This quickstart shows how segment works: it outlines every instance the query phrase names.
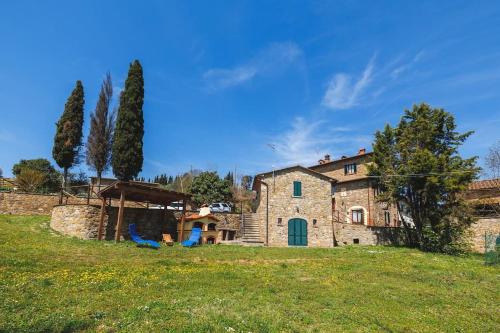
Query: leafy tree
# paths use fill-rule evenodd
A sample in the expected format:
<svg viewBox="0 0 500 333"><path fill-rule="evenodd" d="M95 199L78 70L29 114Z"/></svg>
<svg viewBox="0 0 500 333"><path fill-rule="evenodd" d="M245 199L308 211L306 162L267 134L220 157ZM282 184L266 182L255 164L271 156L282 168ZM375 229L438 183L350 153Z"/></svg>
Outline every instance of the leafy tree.
<svg viewBox="0 0 500 333"><path fill-rule="evenodd" d="M442 109L431 108L428 104L414 105L412 110L406 110L397 127L386 126L382 132L376 132L373 147L373 164L369 166L370 175L377 179L382 193L378 196L378 200L396 203L400 212L402 204L409 208L416 232L418 245L423 250L455 253L464 249L463 234L473 219L468 207L460 194L467 189L470 182L476 177L479 170L476 166L476 157L464 159L459 155L458 149L473 132L468 132L461 134L457 132L454 116ZM403 221L406 228L410 227Z"/></svg>
<svg viewBox="0 0 500 333"><path fill-rule="evenodd" d="M500 178L500 141L498 141L498 142L491 147L490 146L489 152L485 159L486 165L489 170L490 176L494 178Z"/></svg>
<svg viewBox="0 0 500 333"><path fill-rule="evenodd" d="M34 170L44 175L44 180L42 184L37 187L37 191L44 192L56 192L60 190L61 184L61 175L51 164L47 159L39 158L40 159L21 160L12 167L12 172L17 179L23 170Z"/></svg>
<svg viewBox="0 0 500 333"><path fill-rule="evenodd" d="M69 169L78 162L78 158L82 144L82 130L84 115L84 91L81 81L78 80L74 89L66 102L64 111L56 126L57 126L52 155L57 164L64 170L63 177L63 181L65 186Z"/></svg>
<svg viewBox="0 0 500 333"><path fill-rule="evenodd" d="M32 193L37 191L43 184L45 182L46 176L45 174L35 169L23 168L16 178L17 183L20 189L23 191Z"/></svg>
<svg viewBox="0 0 500 333"><path fill-rule="evenodd" d="M252 187L252 185L253 177L249 175L246 175L242 177L241 182L241 187L245 190L250 191Z"/></svg>
<svg viewBox="0 0 500 333"><path fill-rule="evenodd" d="M87 149L86 160L91 169L96 171L99 185L103 173L109 168L111 157L111 151L114 126L114 112L110 113L109 108L112 99L113 91L111 77L108 72L102 85L95 111L91 115L91 126L86 147Z"/></svg>
<svg viewBox="0 0 500 333"><path fill-rule="evenodd" d="M231 188L231 183L227 180L221 179L216 172L210 172L203 172L196 176L189 187L188 192L192 194L192 201L198 206L205 204L210 204L214 202L230 201L232 195Z"/></svg>
<svg viewBox="0 0 500 333"><path fill-rule="evenodd" d="M143 112L144 90L143 70L141 65L137 59L130 66L124 89L121 94L112 147L112 166L114 175L121 180L131 180L135 178L142 169L143 161L143 145L144 125Z"/></svg>
<svg viewBox="0 0 500 333"><path fill-rule="evenodd" d="M234 183L234 176L232 172L230 170L227 175L223 178L228 181L232 184Z"/></svg>

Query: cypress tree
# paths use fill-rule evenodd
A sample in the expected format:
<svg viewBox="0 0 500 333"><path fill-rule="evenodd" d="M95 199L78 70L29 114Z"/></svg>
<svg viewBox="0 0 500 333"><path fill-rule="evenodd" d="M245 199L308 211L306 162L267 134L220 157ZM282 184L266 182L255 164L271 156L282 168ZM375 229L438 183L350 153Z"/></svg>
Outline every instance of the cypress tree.
<svg viewBox="0 0 500 333"><path fill-rule="evenodd" d="M108 72L102 85L97 105L94 112L91 115L91 127L87 142L87 150L86 159L89 166L97 172L98 184L100 184L102 173L108 169L110 164L112 139L114 124L114 114L109 112L109 108L113 93L111 78L110 74Z"/></svg>
<svg viewBox="0 0 500 333"><path fill-rule="evenodd" d="M113 173L118 179L127 181L135 178L142 169L143 159L143 146L144 124L143 115L144 85L142 65L136 59L130 66L124 89L121 93L112 147L112 163Z"/></svg>
<svg viewBox="0 0 500 333"><path fill-rule="evenodd" d="M59 167L63 168L64 172L63 174L64 186L67 184L68 171L74 164L78 163L78 159L82 142L82 131L84 115L83 116L84 98L84 92L82 83L78 79L76 86L67 100L63 114L56 124L56 133L54 139L54 144L52 154L54 159Z"/></svg>

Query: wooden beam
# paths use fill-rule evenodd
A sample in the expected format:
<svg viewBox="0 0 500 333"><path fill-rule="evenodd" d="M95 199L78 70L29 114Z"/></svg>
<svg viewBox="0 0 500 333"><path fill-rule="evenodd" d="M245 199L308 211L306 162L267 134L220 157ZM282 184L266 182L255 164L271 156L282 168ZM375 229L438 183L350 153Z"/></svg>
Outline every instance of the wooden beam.
<svg viewBox="0 0 500 333"><path fill-rule="evenodd" d="M122 226L123 222L124 208L125 195L125 191L122 190L120 196L120 200L118 216L116 229L115 236L115 241L118 242L120 241L121 231Z"/></svg>
<svg viewBox="0 0 500 333"><path fill-rule="evenodd" d="M101 241L103 237L103 230L105 213L106 203L106 198L103 197L102 199L100 215L100 220L98 230L98 240Z"/></svg>
<svg viewBox="0 0 500 333"><path fill-rule="evenodd" d="M183 203L183 208L181 218L181 227L180 231L179 240L177 241L181 242L183 241L184 229L185 217L186 205L186 201L184 198Z"/></svg>

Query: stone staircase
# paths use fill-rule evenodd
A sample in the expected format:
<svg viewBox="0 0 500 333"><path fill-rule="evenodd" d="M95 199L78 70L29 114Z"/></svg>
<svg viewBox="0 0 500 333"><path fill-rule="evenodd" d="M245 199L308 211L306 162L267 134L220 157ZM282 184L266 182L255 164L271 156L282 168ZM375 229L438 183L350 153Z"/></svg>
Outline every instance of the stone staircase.
<svg viewBox="0 0 500 333"><path fill-rule="evenodd" d="M263 245L260 235L260 229L259 222L257 218L256 214L250 213L244 213L242 216L243 221L242 222L242 238L241 240L243 243L255 245Z"/></svg>

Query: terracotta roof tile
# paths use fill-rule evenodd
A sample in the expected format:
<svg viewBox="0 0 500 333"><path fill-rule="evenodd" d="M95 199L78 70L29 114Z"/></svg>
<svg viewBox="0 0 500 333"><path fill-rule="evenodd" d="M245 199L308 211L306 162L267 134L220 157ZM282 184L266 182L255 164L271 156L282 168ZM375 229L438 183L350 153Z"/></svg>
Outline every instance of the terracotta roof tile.
<svg viewBox="0 0 500 333"><path fill-rule="evenodd" d="M497 188L500 189L500 178L496 178L498 179L490 179L472 182L469 186L469 190L491 189L493 189Z"/></svg>

